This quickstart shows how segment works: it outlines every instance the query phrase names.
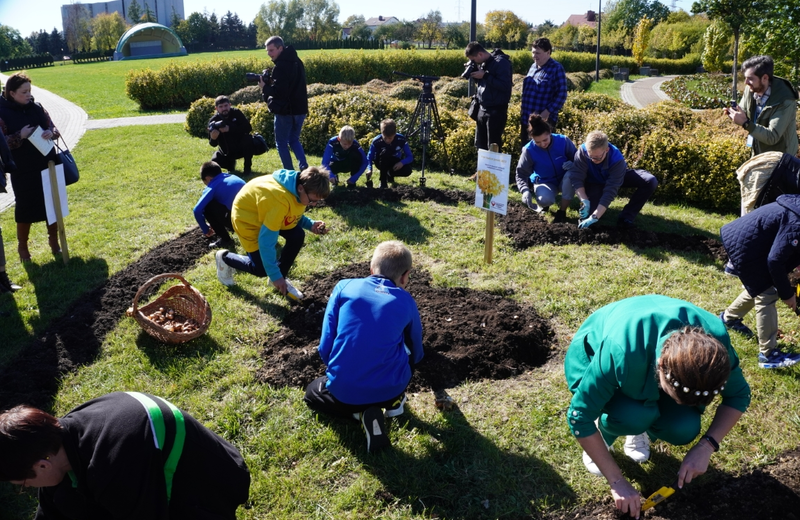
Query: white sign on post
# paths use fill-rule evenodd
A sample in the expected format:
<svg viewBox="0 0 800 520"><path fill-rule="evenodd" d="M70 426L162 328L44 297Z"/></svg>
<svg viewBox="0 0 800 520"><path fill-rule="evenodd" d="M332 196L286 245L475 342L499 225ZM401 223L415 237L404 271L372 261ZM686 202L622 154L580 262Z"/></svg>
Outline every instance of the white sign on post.
<svg viewBox="0 0 800 520"><path fill-rule="evenodd" d="M47 222L49 226L57 221L57 218L53 201L52 188L48 169L41 171L44 197L46 209ZM69 215L63 166L59 164L55 166L58 186L57 187L61 209L61 216L65 217Z"/></svg>
<svg viewBox="0 0 800 520"><path fill-rule="evenodd" d="M510 171L511 155L479 149L478 156L475 203L476 207L504 215L507 213L508 190L508 183Z"/></svg>

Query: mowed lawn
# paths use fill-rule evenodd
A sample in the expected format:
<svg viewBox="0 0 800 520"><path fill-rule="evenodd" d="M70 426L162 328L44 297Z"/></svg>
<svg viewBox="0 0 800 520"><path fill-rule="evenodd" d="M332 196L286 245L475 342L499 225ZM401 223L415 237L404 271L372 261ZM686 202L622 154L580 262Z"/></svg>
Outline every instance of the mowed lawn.
<svg viewBox="0 0 800 520"><path fill-rule="evenodd" d="M365 207L310 209L310 217L327 221L332 233L323 237L309 236L291 275L301 288L312 273L327 273L351 263L368 260L377 242L398 237L405 240L415 255L415 268L430 271L436 286L473 288L505 294L547 318L556 334L557 354L546 366L506 381L471 381L449 392L459 409L449 414L435 409L431 393L411 394L404 417L389 422L395 450L373 456L366 454L364 438L357 424L318 417L303 405L301 388L276 388L258 383L254 374L261 367L260 349L277 330L290 304L260 279L238 275L235 289L218 283L211 251L184 275L208 298L215 318L207 335L184 346L165 348L145 335L132 319L122 317L95 361L64 377L52 411L58 415L95 396L118 390L144 391L166 397L241 449L252 471L251 508L239 510L239 519L376 518L518 518L607 498L608 485L584 471L579 448L570 435L564 417L569 400L560 359L575 330L592 311L619 298L654 292L685 299L717 314L741 291L739 282L724 275L719 262L698 254L618 246L542 246L520 251L497 229L493 264L483 263L484 212L468 204L444 205L431 202L376 203ZM70 303L158 245L195 226L191 209L202 188L197 170L213 151L204 140L190 138L178 124L87 131L75 151L81 170L81 181L68 189L71 213L66 222L72 260L67 267L51 258L42 223L33 227L31 277L14 256L16 237L12 210L0 214L11 276L24 287L12 296L0 296L0 310L12 314L1 321L0 364L4 365L69 308ZM767 372L756 367L757 343L734 334L732 338L753 391L753 405L711 460L718 469L733 473L768 463L780 452L797 446L800 435L797 369ZM642 213L653 230L712 236L735 216L682 205L647 205ZM656 443L654 460L639 467L625 466L637 486L650 491L672 478L686 449ZM31 519L36 500L5 484L0 485L0 519ZM430 188L473 190L475 184L462 177L428 171ZM253 163L257 174L267 174L280 166L273 149ZM780 305L781 327L788 332L797 329L797 317ZM623 198L611 206L618 210L626 202ZM47 78L33 80L47 89Z"/></svg>

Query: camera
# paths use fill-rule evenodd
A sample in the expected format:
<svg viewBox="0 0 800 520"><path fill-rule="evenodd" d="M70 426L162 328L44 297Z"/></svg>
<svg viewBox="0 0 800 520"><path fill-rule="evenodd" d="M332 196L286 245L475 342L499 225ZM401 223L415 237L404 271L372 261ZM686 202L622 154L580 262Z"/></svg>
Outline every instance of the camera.
<svg viewBox="0 0 800 520"><path fill-rule="evenodd" d="M472 73L479 70L479 66L471 61L469 61L464 64L465 68L466 66L465 70L460 77L465 80L469 80Z"/></svg>
<svg viewBox="0 0 800 520"><path fill-rule="evenodd" d="M732 108L736 108L737 106L737 102L735 100L731 100L730 103L730 107Z"/></svg>
<svg viewBox="0 0 800 520"><path fill-rule="evenodd" d="M249 82L258 82L261 78L266 84L270 78L270 74L271 74L269 69L264 69L261 74L248 72L246 75L246 80Z"/></svg>
<svg viewBox="0 0 800 520"><path fill-rule="evenodd" d="M208 127L208 131L210 132L214 130L218 131L223 127L227 126L227 121L223 120L219 120L221 121L213 121L209 123Z"/></svg>

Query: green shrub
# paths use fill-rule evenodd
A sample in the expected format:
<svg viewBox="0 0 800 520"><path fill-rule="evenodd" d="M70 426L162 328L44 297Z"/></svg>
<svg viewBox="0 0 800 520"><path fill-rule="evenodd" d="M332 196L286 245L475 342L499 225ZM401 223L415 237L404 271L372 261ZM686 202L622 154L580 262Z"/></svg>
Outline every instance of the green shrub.
<svg viewBox="0 0 800 520"><path fill-rule="evenodd" d="M438 98L437 101L441 100L441 97L445 97L458 98L467 97L468 93L468 81L458 78L450 78L444 77L434 83L434 90Z"/></svg>
<svg viewBox="0 0 800 520"><path fill-rule="evenodd" d="M256 103L262 101L262 93L261 88L257 85L251 85L231 93L229 97L231 104L235 106L252 103Z"/></svg>
<svg viewBox="0 0 800 520"><path fill-rule="evenodd" d="M568 91L575 91L582 92L586 90L594 80L594 77L585 72L572 72L566 74L567 86Z"/></svg>
<svg viewBox="0 0 800 520"><path fill-rule="evenodd" d="M593 114L622 110L628 106L623 101L603 94L589 93L571 93L560 113L557 125L557 131L569 137L577 144L582 141L584 136L593 129L594 123L590 124L588 120Z"/></svg>
<svg viewBox="0 0 800 520"><path fill-rule="evenodd" d="M659 120L651 111L641 110L631 106L626 107L610 112L598 112L590 115L587 119L587 131L591 131L596 129L601 130L607 134L611 143L618 147L625 157L630 157L638 151L642 137L648 135L657 129ZM585 134L574 137L582 142L585 138Z"/></svg>
<svg viewBox="0 0 800 520"><path fill-rule="evenodd" d="M402 100L417 100L422 91L420 84L411 80L397 83L388 91L387 95L392 98Z"/></svg>
<svg viewBox="0 0 800 520"><path fill-rule="evenodd" d="M638 160L635 166L648 170L658 178L659 184L656 194L657 200L674 201L681 201L724 211L735 211L740 203L740 189L735 177L735 168L749 158L749 152L741 139L705 129L697 129L686 132L654 132L643 138Z"/></svg>
<svg viewBox="0 0 800 520"><path fill-rule="evenodd" d="M687 76L681 76L664 82L661 89L675 100L691 108L700 109L725 108L730 98L732 80L730 74L696 74Z"/></svg>
<svg viewBox="0 0 800 520"><path fill-rule="evenodd" d="M342 92L347 91L350 87L346 85L337 84L335 85L319 83L314 83L307 86L307 93L309 98L325 94L334 94Z"/></svg>
<svg viewBox="0 0 800 520"><path fill-rule="evenodd" d="M187 133L194 137L203 138L208 138L208 134L207 125L210 118L214 115L215 111L214 99L207 97L202 97L191 104L186 116L184 127Z"/></svg>

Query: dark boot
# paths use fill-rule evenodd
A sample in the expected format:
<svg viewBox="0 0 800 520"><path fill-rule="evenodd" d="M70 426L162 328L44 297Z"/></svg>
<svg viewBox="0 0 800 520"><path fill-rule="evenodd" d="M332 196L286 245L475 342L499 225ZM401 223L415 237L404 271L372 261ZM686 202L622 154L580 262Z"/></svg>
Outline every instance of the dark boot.
<svg viewBox="0 0 800 520"><path fill-rule="evenodd" d="M252 171L252 156L246 156L244 159L244 165L242 173L245 175L249 175Z"/></svg>
<svg viewBox="0 0 800 520"><path fill-rule="evenodd" d="M0 271L0 294L7 292L13 292L21 289L20 286L11 282L6 272L4 271Z"/></svg>
<svg viewBox="0 0 800 520"><path fill-rule="evenodd" d="M557 210L554 217L553 223L566 223L566 210Z"/></svg>
<svg viewBox="0 0 800 520"><path fill-rule="evenodd" d="M30 233L31 223L17 223L17 229L18 251L21 262L31 262L31 257L28 246L29 235Z"/></svg>
<svg viewBox="0 0 800 520"><path fill-rule="evenodd" d="M48 225L47 228L49 245L51 249L51 252L55 255L61 254L61 248L59 243L58 228L58 223L53 223L52 225Z"/></svg>

